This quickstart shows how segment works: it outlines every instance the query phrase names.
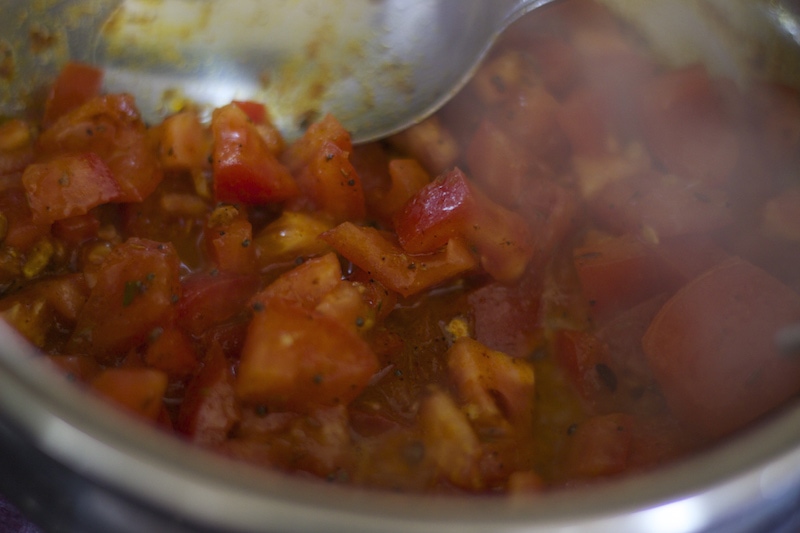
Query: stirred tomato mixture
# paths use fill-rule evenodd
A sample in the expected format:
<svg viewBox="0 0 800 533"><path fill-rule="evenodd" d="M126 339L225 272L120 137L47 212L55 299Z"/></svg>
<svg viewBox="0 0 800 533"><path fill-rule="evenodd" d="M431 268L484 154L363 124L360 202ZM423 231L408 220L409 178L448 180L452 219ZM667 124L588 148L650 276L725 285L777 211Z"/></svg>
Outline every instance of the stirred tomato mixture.
<svg viewBox="0 0 800 533"><path fill-rule="evenodd" d="M522 21L508 31L463 92L439 114L383 142L356 146L336 118L325 115L295 142L286 142L270 121L269 110L254 102L235 102L215 110L207 122L191 107L145 126L130 94L100 94L102 73L89 66L69 63L53 85L38 123L9 118L0 124L0 313L68 376L140 417L196 444L257 465L348 484L408 491L495 493L533 491L580 485L657 466L715 443L789 400L800 390L800 358L777 347L774 335L800 321L800 97L788 88L758 82L745 87L711 76L702 65L668 71L653 60L623 24L592 2L564 2Z"/></svg>

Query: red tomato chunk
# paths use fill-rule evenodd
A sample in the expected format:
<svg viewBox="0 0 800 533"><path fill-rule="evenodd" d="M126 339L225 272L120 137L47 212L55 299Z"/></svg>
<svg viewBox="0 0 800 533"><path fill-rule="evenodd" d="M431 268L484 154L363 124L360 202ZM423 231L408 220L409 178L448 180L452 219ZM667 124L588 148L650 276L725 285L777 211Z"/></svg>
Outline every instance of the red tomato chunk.
<svg viewBox="0 0 800 533"><path fill-rule="evenodd" d="M238 100L213 111L209 122L191 105L146 126L131 94L101 94L103 73L90 65L68 63L40 105L41 120L0 120L0 317L40 350L54 368L142 422L238 461L332 482L396 491L475 494L536 493L590 484L655 468L718 443L779 408L800 392L800 357L774 340L800 323L800 93L765 81L744 86L713 75L701 64L670 71L651 57L642 40L593 0L566 0L509 27L464 89L435 116L383 141L354 146L342 122L326 114L293 142L283 138L264 104Z"/></svg>

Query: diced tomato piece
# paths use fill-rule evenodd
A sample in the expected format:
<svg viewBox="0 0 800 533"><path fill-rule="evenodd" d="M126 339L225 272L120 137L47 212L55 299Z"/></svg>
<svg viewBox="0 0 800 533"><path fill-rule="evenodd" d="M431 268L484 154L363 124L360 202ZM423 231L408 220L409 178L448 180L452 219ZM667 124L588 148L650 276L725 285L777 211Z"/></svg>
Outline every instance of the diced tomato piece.
<svg viewBox="0 0 800 533"><path fill-rule="evenodd" d="M113 360L144 341L153 330L173 315L175 304L181 296L181 286L179 282L180 260L172 245L159 243L137 238L132 238L124 243L114 247L105 259L96 275L96 280L89 298L78 316L77 324L68 346L71 353L91 353L103 361Z"/></svg>
<svg viewBox="0 0 800 533"><path fill-rule="evenodd" d="M592 477L605 476L622 473L626 468L631 454L633 433L636 420L631 415L616 413L592 417L577 425L575 432L571 435L566 467L571 474L582 477Z"/></svg>
<svg viewBox="0 0 800 533"><path fill-rule="evenodd" d="M316 312L337 321L345 328L357 334L364 334L374 326L375 320L373 309L369 302L365 299L359 284L342 280L332 290L325 294L315 308Z"/></svg>
<svg viewBox="0 0 800 533"><path fill-rule="evenodd" d="M412 196L431 181L431 177L416 159L392 159L387 165L390 184L387 189L382 190L373 194L371 209L378 217L390 224L396 214L408 201Z"/></svg>
<svg viewBox="0 0 800 533"><path fill-rule="evenodd" d="M467 247L458 239L451 239L442 250L433 253L411 255L407 253L387 236L374 228L357 226L349 222L345 222L320 236L341 254L377 280L387 288L404 296L408 296L440 284L477 267L477 261Z"/></svg>
<svg viewBox="0 0 800 533"><path fill-rule="evenodd" d="M219 345L212 345L205 361L197 375L193 377L187 388L185 396L180 408L176 425L178 430L189 437L191 441L203 445L216 445L225 441L234 427L241 419L241 410L234 391L234 377L229 363Z"/></svg>
<svg viewBox="0 0 800 533"><path fill-rule="evenodd" d="M104 74L102 70L91 65L75 62L69 62L62 69L52 86L45 102L45 107L43 123L47 126L55 122L58 118L89 101L90 99L99 95L101 90Z"/></svg>
<svg viewBox="0 0 800 533"><path fill-rule="evenodd" d="M247 333L236 383L236 391L239 398L250 404L262 404L272 409L307 410L313 406L346 405L358 395L378 368L377 359L365 341L330 318L282 300L272 300L266 307L255 311Z"/></svg>
<svg viewBox="0 0 800 533"><path fill-rule="evenodd" d="M80 152L92 152L101 158L108 166L121 191L116 202L138 202L150 195L162 180L163 174L159 166L155 152L151 147L146 128L140 116L133 97L126 94L113 94L93 98L62 116L51 126L42 132L38 144L43 156Z"/></svg>
<svg viewBox="0 0 800 533"><path fill-rule="evenodd" d="M520 286L510 286L496 282L490 283L468 294L468 302L474 324L474 333L476 339L490 348L518 357L528 356L532 352L539 323L539 314L541 291L541 282L532 276L527 276L520 281Z"/></svg>
<svg viewBox="0 0 800 533"><path fill-rule="evenodd" d="M402 152L418 160L430 174L437 175L451 168L455 163L459 154L459 146L450 131L443 125L438 116L434 115L390 137L388 141Z"/></svg>
<svg viewBox="0 0 800 533"><path fill-rule="evenodd" d="M535 381L533 368L525 359L511 357L506 354L488 348L477 341L468 337L460 337L450 348L447 353L448 373L457 390L460 399L467 407L472 423L484 427L492 427L505 429L506 422L511 424L512 431L523 433L529 430L533 418Z"/></svg>
<svg viewBox="0 0 800 533"><path fill-rule="evenodd" d="M432 252L445 244L450 239L461 234L465 226L475 218L477 209L474 193L463 173L455 171L441 176L417 192L395 217L395 225L397 236L403 248L410 253L419 253Z"/></svg>
<svg viewBox="0 0 800 533"><path fill-rule="evenodd" d="M738 163L740 148L737 118L738 112L717 84L711 79L704 66L694 66L662 74L643 86L639 95L639 113L643 134L652 153L672 172L713 184L725 183Z"/></svg>
<svg viewBox="0 0 800 533"><path fill-rule="evenodd" d="M583 215L583 206L576 190L562 186L550 180L539 179L531 181L519 198L520 207L516 210L524 219L527 224L531 240L532 254L529 263L535 268L541 268L551 261L554 254L563 243L565 238Z"/></svg>
<svg viewBox="0 0 800 533"><path fill-rule="evenodd" d="M557 117L559 125L569 141L573 154L595 156L606 153L609 149L609 145L611 133L606 114L603 108L605 104L600 94L587 89L582 89L571 93L559 110Z"/></svg>
<svg viewBox="0 0 800 533"><path fill-rule="evenodd" d="M231 104L214 111L211 124L214 141L213 151L214 193L216 201L251 204L262 204L285 201L296 196L299 192L297 185L289 171L273 154L255 126L237 105Z"/></svg>
<svg viewBox="0 0 800 533"><path fill-rule="evenodd" d="M22 176L22 180L33 215L34 222L50 223L54 221L85 214L92 208L105 203L117 200L122 192L108 167L99 157L92 153L83 153L58 156L43 163L35 163L28 166Z"/></svg>
<svg viewBox="0 0 800 533"><path fill-rule="evenodd" d="M267 113L266 106L260 102L252 101L237 101L232 102L241 109L254 124L264 124L267 120Z"/></svg>
<svg viewBox="0 0 800 533"><path fill-rule="evenodd" d="M201 273L191 274L182 280L182 296L178 304L177 313L178 324L191 334L198 336L214 327L232 318L244 308L246 303L257 289L260 282L256 275L242 275L220 272L215 274Z"/></svg>
<svg viewBox="0 0 800 533"><path fill-rule="evenodd" d="M459 486L476 490L483 486L478 463L482 451L477 437L465 415L458 407L454 400L445 392L437 390L424 398L419 408L418 421L424 445L426 459L431 462L430 468L434 469L436 476L446 479Z"/></svg>
<svg viewBox="0 0 800 533"><path fill-rule="evenodd" d="M249 101L233 101L233 103L243 110L250 120L256 125L259 132L266 143L270 151L277 156L285 149L285 142L280 132L272 122L267 109L265 105L259 102Z"/></svg>
<svg viewBox="0 0 800 533"><path fill-rule="evenodd" d="M254 238L254 243L257 261L260 268L266 269L277 263L293 261L304 258L323 254L331 250L329 246L317 237L334 226L327 217L311 213L284 210L280 216L261 230Z"/></svg>
<svg viewBox="0 0 800 533"><path fill-rule="evenodd" d="M501 281L513 281L523 273L533 252L530 235L524 220L518 215L493 202L469 184L467 178L458 168L440 177L418 191L395 217L395 226L398 237L404 249L411 253L432 252L454 237L459 236L464 238L477 249L483 267L491 275Z"/></svg>
<svg viewBox="0 0 800 533"><path fill-rule="evenodd" d="M180 378L191 374L198 362L194 347L187 335L177 328L168 328L151 335L156 338L150 342L144 355L144 361L149 366L165 372L169 377Z"/></svg>
<svg viewBox="0 0 800 533"><path fill-rule="evenodd" d="M130 412L154 421L158 420L162 410L162 400L167 388L168 379L166 374L158 370L146 368L111 368L101 371L91 382L91 387L101 395Z"/></svg>
<svg viewBox="0 0 800 533"><path fill-rule="evenodd" d="M21 186L12 186L0 193L0 211L5 217L8 225L3 244L21 250L27 250L42 238L48 235L50 224L45 221L34 221L33 214L29 206L25 189Z"/></svg>
<svg viewBox="0 0 800 533"><path fill-rule="evenodd" d="M320 120L310 125L303 135L287 147L281 158L294 174L310 163L315 156L319 153L325 143L330 142L334 144L341 150L348 153L352 152L353 148L350 134L333 115L327 114Z"/></svg>
<svg viewBox="0 0 800 533"><path fill-rule="evenodd" d="M652 240L690 234L708 233L732 224L733 216L730 201L725 192L697 181L670 175L649 173L613 182L605 187L590 200L590 209L599 222L612 230L620 232L643 233Z"/></svg>
<svg viewBox="0 0 800 533"><path fill-rule="evenodd" d="M205 239L210 258L220 271L246 275L255 273L257 268L255 247L253 245L252 224L245 218L240 217L233 220L228 223L206 227L205 232Z"/></svg>
<svg viewBox="0 0 800 533"><path fill-rule="evenodd" d="M326 294L333 290L342 279L342 272L339 260L335 253L329 253L320 257L311 259L283 274L268 286L253 297L252 302L267 306L271 299L277 298L292 301L307 309L314 309Z"/></svg>
<svg viewBox="0 0 800 533"><path fill-rule="evenodd" d="M59 318L69 324L74 324L87 300L90 290L82 273L75 273L49 277L37 282L32 289L43 297Z"/></svg>
<svg viewBox="0 0 800 533"><path fill-rule="evenodd" d="M297 175L297 183L303 196L297 200L295 208L302 206L310 211L321 212L331 217L334 222L363 219L366 213L365 198L360 178L349 160L349 154L330 141L325 141Z"/></svg>
<svg viewBox="0 0 800 533"><path fill-rule="evenodd" d="M190 111L183 111L166 118L159 127L160 135L159 150L160 160L163 167L170 170L188 170L204 168L208 166L211 155L211 140L209 131L203 126L197 113Z"/></svg>
<svg viewBox="0 0 800 533"><path fill-rule="evenodd" d="M643 339L643 347L656 378L674 414L691 429L704 436L721 436L740 428L794 395L800 386L800 362L781 353L774 343L776 333L784 327L795 324L800 320L800 296L764 271L741 259L733 258L708 271L687 285L668 301L654 319Z"/></svg>
<svg viewBox="0 0 800 533"><path fill-rule="evenodd" d="M660 293L674 291L686 280L654 252L652 248L633 235L624 235L577 248L573 252L574 263L584 295L588 302L593 316L599 321L606 320L616 314Z"/></svg>
<svg viewBox="0 0 800 533"><path fill-rule="evenodd" d="M515 140L499 128L491 121L486 119L480 125L471 139L466 151L466 159L470 173L484 189L490 197L506 206L515 207L519 201L520 195L530 180L531 169L523 147Z"/></svg>
<svg viewBox="0 0 800 533"><path fill-rule="evenodd" d="M31 125L24 121L19 119L10 119L0 124L0 176L8 175L23 171L28 164L34 159L33 145L34 145Z"/></svg>
<svg viewBox="0 0 800 533"><path fill-rule="evenodd" d="M51 228L53 236L66 242L73 245L78 244L88 239L95 237L100 226L98 218L90 213L78 215L55 221Z"/></svg>

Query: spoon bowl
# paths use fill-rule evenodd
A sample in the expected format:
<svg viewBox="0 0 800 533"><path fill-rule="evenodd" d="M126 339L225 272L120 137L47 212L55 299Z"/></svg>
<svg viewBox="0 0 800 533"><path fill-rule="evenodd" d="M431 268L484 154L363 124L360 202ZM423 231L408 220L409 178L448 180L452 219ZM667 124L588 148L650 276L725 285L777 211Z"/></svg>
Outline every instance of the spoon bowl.
<svg viewBox="0 0 800 533"><path fill-rule="evenodd" d="M51 2L46 6L50 25L42 27L41 16L32 17L30 11L42 8L13 0L0 0L4 16L0 22L0 36L11 36L5 45L26 54L47 55L51 61L39 61L42 73L7 73L8 94L0 99L0 115L20 112L11 106L27 100L19 97L45 84L38 79L52 73L66 57L100 66L105 72L105 91L134 93L145 120L153 123L190 102L208 110L234 100L255 100L266 104L275 124L289 140L298 137L310 122L331 112L351 131L355 142L367 142L399 131L432 114L462 87L498 34L518 17L553 0L289 0L262 2L258 0L86 0ZM30 46L20 48L18 40L30 39Z"/></svg>

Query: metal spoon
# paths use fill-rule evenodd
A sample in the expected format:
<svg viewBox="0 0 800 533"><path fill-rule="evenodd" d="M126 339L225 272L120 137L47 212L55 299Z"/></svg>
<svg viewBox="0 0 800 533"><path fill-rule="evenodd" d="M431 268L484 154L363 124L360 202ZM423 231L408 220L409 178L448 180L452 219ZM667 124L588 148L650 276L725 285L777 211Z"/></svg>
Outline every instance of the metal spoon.
<svg viewBox="0 0 800 533"><path fill-rule="evenodd" d="M4 48L13 50L12 65L20 69L5 78L9 89L0 99L0 115L21 111L26 100L20 96L32 96L68 57L105 68L105 90L132 92L146 120L156 121L190 101L210 108L236 99L265 102L276 125L290 139L298 136L309 123L326 112L334 113L352 133L356 142L370 141L400 130L432 114L461 88L500 32L518 17L554 0L183 0L46 0L38 3L0 0L0 60Z"/></svg>

